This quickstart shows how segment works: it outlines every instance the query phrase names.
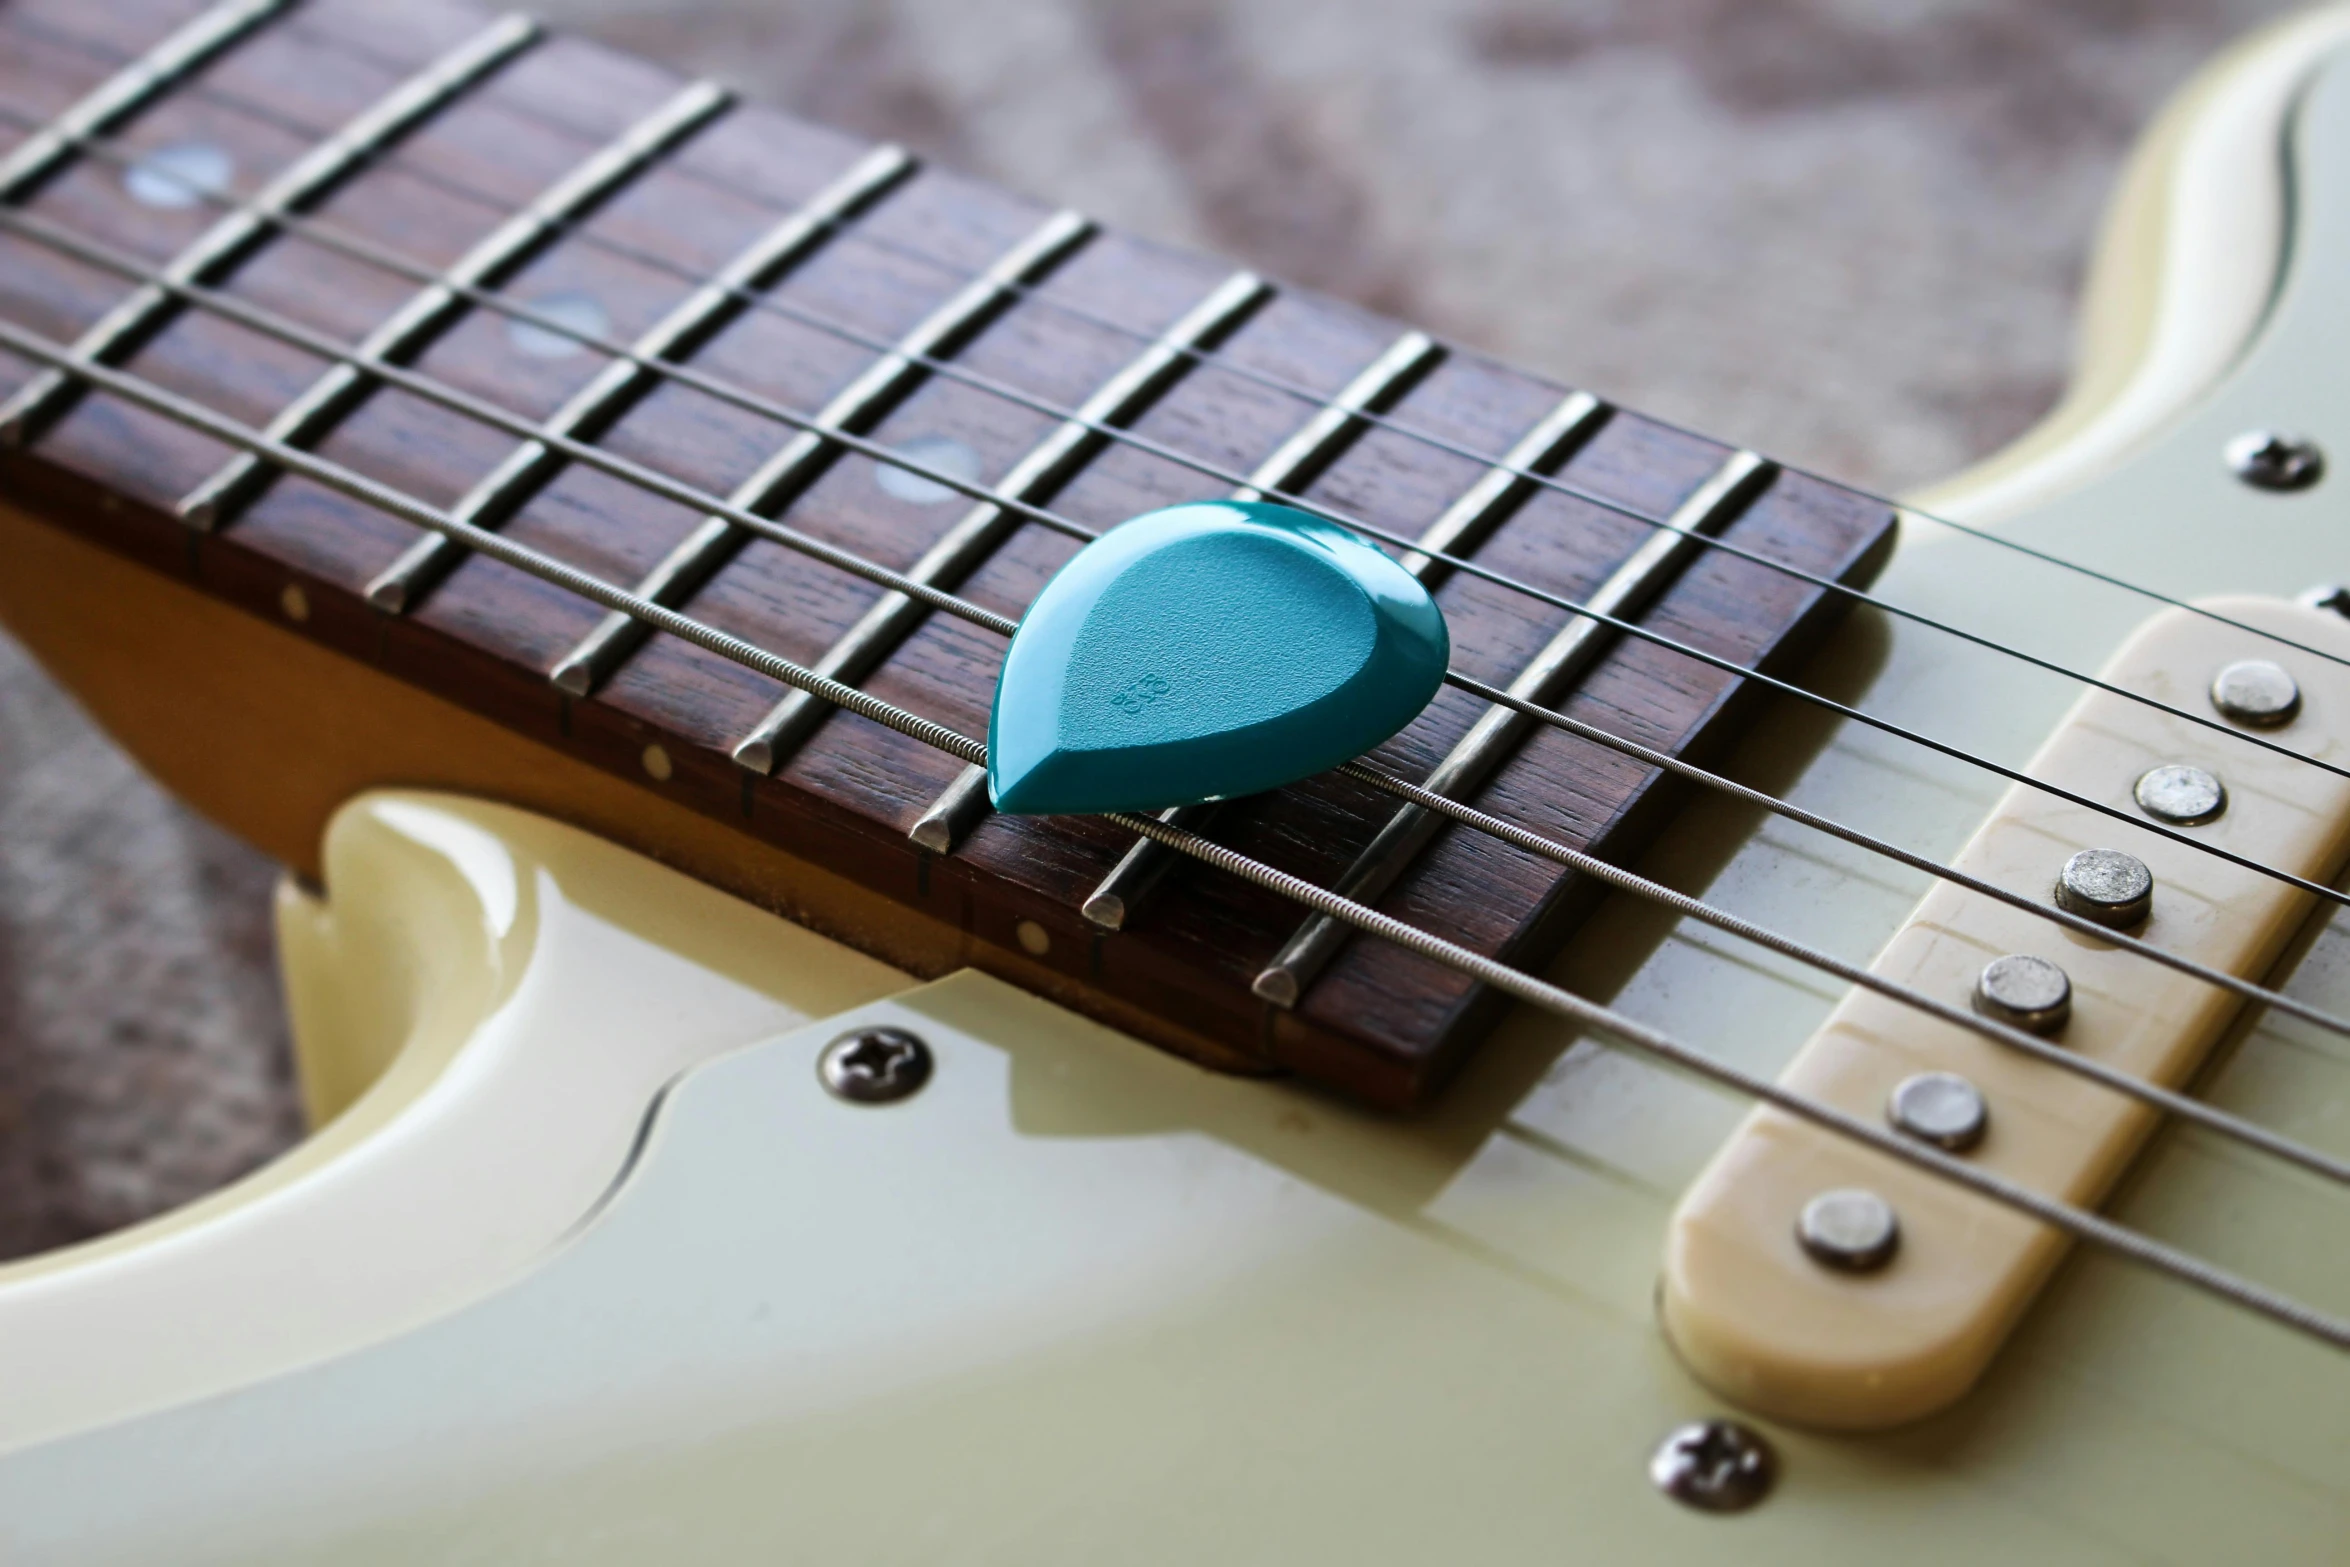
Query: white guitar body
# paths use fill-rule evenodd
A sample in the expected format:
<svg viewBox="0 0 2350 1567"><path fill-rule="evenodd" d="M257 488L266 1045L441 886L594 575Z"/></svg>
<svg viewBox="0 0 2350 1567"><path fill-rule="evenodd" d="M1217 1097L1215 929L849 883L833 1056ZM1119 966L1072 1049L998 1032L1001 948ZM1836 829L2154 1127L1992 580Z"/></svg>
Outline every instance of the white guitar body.
<svg viewBox="0 0 2350 1567"><path fill-rule="evenodd" d="M329 839L327 900L281 895L282 952L316 1135L277 1165L162 1221L0 1269L0 1556L8 1561L1645 1562L2350 1561L2350 1363L2275 1327L2097 1254L2073 1256L1974 1391L1945 1413L1888 1433L1820 1435L1757 1420L1780 1460L1770 1496L1734 1517L1685 1509L1649 1484L1649 1454L1678 1422L1740 1411L1683 1369L1656 1322L1659 1254L1673 1207L1746 1107L1521 1009L1426 1117L1389 1120L1282 1083L1213 1076L971 971L926 985L562 825L458 798L381 793L352 802ZM2350 575L2339 480L2287 497L2240 485L2218 454L2243 429L2281 425L2350 456L2350 11L2274 28L2208 72L2146 144L2100 259L2081 390L2040 435L1925 501L1930 510L2176 593L2293 593ZM1576 936L1558 980L1758 1071L1776 1072L1839 999L1818 975L1619 896ZM2107 1211L2188 1250L2337 1310L2350 1298L2350 1221L2317 1183L2175 1127L2159 1136ZM1672 828L1643 871L1861 962L1916 904L1926 880L1792 825L1710 798ZM1858 611L1806 676L1817 687L2020 766L2073 699L2069 684L1906 623ZM2000 779L1781 703L1729 770L1812 808L1947 860L1994 805ZM1911 516L1879 594L2077 667L2097 667L2151 607ZM2216 1103L2336 1153L2350 1149L2350 1045L2311 1028L2267 1021L2232 1044L2200 1090ZM875 1021L917 1032L937 1060L927 1087L888 1106L834 1099L815 1071L826 1042ZM2321 930L2296 947L2292 993L2350 1012L2350 945Z"/></svg>

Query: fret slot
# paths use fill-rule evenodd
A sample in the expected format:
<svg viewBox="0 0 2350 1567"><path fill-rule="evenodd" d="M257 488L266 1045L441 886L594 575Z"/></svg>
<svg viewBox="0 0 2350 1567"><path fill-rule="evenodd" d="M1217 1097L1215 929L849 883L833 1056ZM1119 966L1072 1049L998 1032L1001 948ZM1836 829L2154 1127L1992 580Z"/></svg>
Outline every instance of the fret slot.
<svg viewBox="0 0 2350 1567"><path fill-rule="evenodd" d="M121 69L0 160L0 203L21 204L75 160L84 141L113 133L161 99L187 77L288 9L293 0L229 0L198 15L137 59Z"/></svg>
<svg viewBox="0 0 2350 1567"><path fill-rule="evenodd" d="M1097 229L1089 218L1064 210L1049 217L1025 239L918 324L812 418L813 428L801 431L731 493L728 504L767 516L778 515L820 478L842 451L832 435L865 436L922 383L929 371L916 360L951 357L1016 300L1018 291L1041 281L1091 240ZM728 518L710 514L635 585L635 593L672 607L688 598L732 559L748 536ZM648 636L643 623L617 612L609 614L555 667L551 677L560 689L576 697L592 693Z"/></svg>
<svg viewBox="0 0 2350 1567"><path fill-rule="evenodd" d="M469 308L463 290L500 288L568 226L597 209L640 171L721 114L731 101L724 89L701 83L689 86L484 237L450 267L446 282L425 287L363 339L348 360L333 365L273 419L266 432L274 439L300 448L312 448L359 406L379 384L367 368L372 364L413 365ZM258 497L276 474L267 461L247 453L236 456L179 501L179 513L190 525L206 531L226 524Z"/></svg>
<svg viewBox="0 0 2350 1567"><path fill-rule="evenodd" d="M929 975L969 965L1017 979L1153 1043L1222 1068L1287 1071L1385 1108L1423 1105L1468 1058L1505 998L1465 974L1379 941L1344 945L1292 1011L1250 990L1303 915L1267 888L1178 870L1125 898L1117 940L1081 912L1135 836L1098 818L990 817L985 773L887 725L826 720L767 777L728 754L777 708L776 659L815 664L890 590L965 598L985 619L930 614L852 687L967 737L982 731L1010 621L1088 533L1168 503L1297 489L1391 538L1395 557L1474 551L1442 589L1459 667L1505 686L1568 620L1553 595L1585 596L1722 464L1728 449L1456 353L1397 395L1434 348L1352 308L1282 289L1037 502L1015 501L1003 478L1233 274L1229 266L1103 235L1065 265L1031 251L1049 285L940 344L953 359L886 371L871 414L837 396L1036 228L1048 210L949 175L898 184L766 289L680 307L872 150L749 104L733 107L488 291L456 285L464 257L689 82L578 41L547 44L438 115L244 260L116 370L59 351L222 216L224 203L151 211L110 177L114 147L91 141L28 205L88 212L131 275L10 234L40 324L16 323L4 395L49 364L81 379L88 405L0 464L14 541L39 561L88 558L171 597L202 641L142 668L123 727L202 803L299 865L350 788L391 781L491 795L564 815ZM133 123L141 148L193 135L219 142L256 189L490 19L444 8L329 3L262 30ZM1423 850L1378 906L1472 949L1540 964L1595 902L1594 882L1484 833L1445 833ZM1488 778L1475 800L1622 864L1665 822L1673 791L1631 757L1545 727ZM1745 668L1790 668L1846 607L1832 590L1706 549L1639 620ZM1728 745L1761 696L1756 682L1626 638L1580 676L1564 710L1693 762ZM1400 803L1327 775L1215 807L1215 838L1235 852L1333 885ZM1786 472L1729 529L1743 549L1833 582L1863 579L1891 541L1892 516L1866 497ZM534 442L562 456L553 474L409 614L371 608L366 586L477 485ZM138 1L165 25L117 26L104 59L8 59L53 124L126 60L213 0ZM735 517L750 543L676 612L609 589L640 580L713 513ZM665 627L583 700L566 700L548 677L620 599ZM1023 515L952 589L875 579L917 561L983 500ZM613 325L561 359L528 353L506 300L551 300L586 295ZM345 358L363 372L361 400L304 449L261 432ZM1421 780L1485 709L1454 691L1379 754L1391 770ZM463 294L467 307L406 364L354 350L437 284ZM206 533L172 512L244 449L283 471ZM901 482L900 438L960 441L986 487L959 501ZM217 90L276 81L309 139L215 111ZM626 412L559 439L551 422L598 378L648 387ZM224 733L253 754L286 758L260 824L220 763ZM26 627L95 625L17 572L0 574ZM763 467L791 524L719 500ZM253 655L227 674L205 648L226 637ZM1387 418L1325 409L1376 389ZM337 683L333 701L291 690L314 675Z"/></svg>
<svg viewBox="0 0 2350 1567"><path fill-rule="evenodd" d="M935 854L947 854L986 815L990 807L987 769L974 765L966 766L950 785L933 800L907 835L917 847Z"/></svg>
<svg viewBox="0 0 2350 1567"><path fill-rule="evenodd" d="M169 263L162 275L177 283L217 286L279 230L279 217L312 209L380 154L426 122L437 111L503 66L540 37L537 24L524 17L509 17L495 23L402 84L271 180L251 202L223 216ZM132 292L72 345L76 361L114 366L125 361L180 314L180 296L151 283ZM26 446L74 405L83 383L67 372L50 369L32 379L0 409L0 445Z"/></svg>
<svg viewBox="0 0 2350 1567"><path fill-rule="evenodd" d="M1217 346L1272 294L1269 286L1251 273L1235 274L1110 379L1069 419L1055 428L996 485L997 493L1027 504L1045 504L1111 438L1101 428L1121 429L1135 422L1191 369L1195 353ZM890 591L814 663L819 672L852 684L859 682L892 653L927 617L929 608L903 594ZM1025 518L995 502L978 502L905 573L914 580L952 592ZM787 695L735 750L735 760L756 773L769 774L802 745L831 711L829 703L797 691Z"/></svg>
<svg viewBox="0 0 2350 1567"><path fill-rule="evenodd" d="M1587 392L1572 392L1512 447L1509 452L1427 528L1417 540L1420 549L1400 557L1399 563L1433 593L1453 569L1435 555L1458 557L1472 553L1533 494L1537 486L1531 475L1552 475L1596 434L1613 410Z"/></svg>
<svg viewBox="0 0 2350 1567"><path fill-rule="evenodd" d="M1734 522L1768 486L1778 470L1754 453L1735 453L1584 601L1591 611L1624 619L1638 614L1680 575L1704 544ZM1445 824L1445 818L1414 804L1395 811L1332 889L1360 902L1373 903L1406 872ZM1513 709L1495 706L1486 711L1427 777L1422 787L1451 799L1471 795L1523 744L1536 722ZM1538 706L1555 706L1620 635L1592 616L1577 615L1526 665L1507 689L1511 695ZM1350 928L1324 915L1307 919L1251 984L1258 998L1290 1009L1352 934Z"/></svg>
<svg viewBox="0 0 2350 1567"><path fill-rule="evenodd" d="M1404 334L1252 472L1248 482L1232 492L1234 500L1257 501L1274 492L1297 494L1308 487L1361 435L1368 414L1382 414L1399 402L1444 356L1443 348L1419 332ZM1139 839L1082 902L1082 912L1099 928L1118 931L1165 872L1169 851L1148 839ZM1179 807L1178 824L1195 828L1205 820L1212 807Z"/></svg>
<svg viewBox="0 0 2350 1567"><path fill-rule="evenodd" d="M872 152L754 242L709 282L690 295L631 345L634 358L615 360L544 423L550 439L597 441L660 382L658 363L686 360L748 306L743 295L772 288L833 238L836 223L861 213L903 181L916 165L897 147L881 147ZM493 527L513 516L553 482L568 461L544 439L523 443L452 508L455 515ZM464 549L434 534L419 541L369 584L366 597L379 609L404 612L462 559Z"/></svg>

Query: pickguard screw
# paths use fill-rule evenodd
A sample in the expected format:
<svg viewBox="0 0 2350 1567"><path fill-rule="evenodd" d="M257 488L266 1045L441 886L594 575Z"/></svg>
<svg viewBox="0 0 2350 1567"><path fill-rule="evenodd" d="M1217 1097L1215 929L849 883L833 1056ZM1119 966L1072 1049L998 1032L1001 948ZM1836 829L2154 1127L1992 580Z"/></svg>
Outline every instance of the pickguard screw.
<svg viewBox="0 0 2350 1567"><path fill-rule="evenodd" d="M2326 462L2322 450L2306 437L2269 430L2253 430L2228 441L2224 456L2231 469L2244 483L2267 491L2289 492L2307 488L2321 479Z"/></svg>
<svg viewBox="0 0 2350 1567"><path fill-rule="evenodd" d="M1797 1237L1804 1250L1824 1266L1843 1272L1874 1272L1889 1263L1899 1247L1900 1227L1893 1207L1881 1196L1864 1188L1840 1188L1820 1193L1805 1204L1796 1227Z"/></svg>
<svg viewBox="0 0 2350 1567"><path fill-rule="evenodd" d="M2066 860L2055 887L2055 903L2065 910L2111 928L2128 929L2143 923L2150 911L2153 878L2146 864L2135 856L2119 850L2094 848L2079 851Z"/></svg>
<svg viewBox="0 0 2350 1567"><path fill-rule="evenodd" d="M818 1065L820 1080L834 1096L853 1103L878 1104L894 1102L911 1096L927 1083L933 1068L932 1051L920 1037L899 1027L875 1026L855 1030L832 1041L821 1053Z"/></svg>
<svg viewBox="0 0 2350 1567"><path fill-rule="evenodd" d="M1648 1467L1652 1483L1667 1496L1695 1510L1728 1514L1749 1509L1766 1497L1776 1477L1777 1463L1772 1449L1758 1433L1739 1423L1720 1418L1688 1423L1674 1429L1655 1450Z"/></svg>

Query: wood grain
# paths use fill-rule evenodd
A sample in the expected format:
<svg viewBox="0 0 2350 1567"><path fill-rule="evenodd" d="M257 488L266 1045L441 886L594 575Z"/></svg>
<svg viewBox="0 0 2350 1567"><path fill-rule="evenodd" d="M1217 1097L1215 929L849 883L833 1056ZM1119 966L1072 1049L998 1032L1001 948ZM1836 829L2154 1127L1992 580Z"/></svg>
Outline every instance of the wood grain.
<svg viewBox="0 0 2350 1567"><path fill-rule="evenodd" d="M924 856L903 834L957 767L902 736L838 714L771 779L752 779L727 754L783 689L699 650L657 637L591 700L561 699L544 675L596 614L499 563L470 559L408 616L385 618L358 597L415 531L297 478L282 481L220 535L193 539L169 507L229 455L213 442L97 396L0 469L0 486L26 510L253 614L274 617L290 583L312 606L302 636L621 782L631 790L856 887L962 944L906 944L1016 966L1063 999L1179 1049L1303 1071L1371 1101L1404 1106L1435 1090L1490 1019L1491 999L1447 971L1364 941L1351 945L1293 1013L1264 1008L1247 984L1299 917L1274 896L1190 866L1177 869L1122 934L1099 936L1076 908L1127 842L1099 821L990 818L951 856ZM576 40L555 39L500 74L327 204L324 216L438 266L678 88L673 76ZM327 2L266 33L130 127L132 146L201 137L232 149L246 189L303 150L301 130L344 120L483 19L440 3L380 10ZM582 231L701 275L855 159L861 144L747 107L701 134L586 222ZM1036 225L1046 209L953 174L926 171L778 286L777 297L820 319L893 338ZM1222 280L1229 268L1113 235L1095 242L962 353L962 363L1061 407L1079 401L1141 346L1052 302L1155 333ZM1465 833L1447 833L1381 907L1517 961L1540 962L1587 904L1584 887L1549 863ZM1658 827L1670 795L1621 756L1546 730L1488 782L1477 803L1530 827L1621 858ZM1835 598L1756 564L1709 552L1642 617L1655 630L1741 663L1784 668L1835 612ZM1612 649L1566 706L1574 716L1688 755L1718 749L1750 690L1719 670L1637 641ZM874 600L872 584L758 541L690 601L693 615L796 659L812 659ZM440 504L453 500L509 451L512 438L385 388L320 445L328 458ZM695 514L585 470L559 475L506 525L515 538L615 580L630 580L694 525ZM297 393L323 362L216 318L187 313L138 354L132 369L258 425ZM1388 802L1328 776L1225 807L1212 835L1264 861L1327 883L1377 828ZM716 492L733 486L790 432L674 384L645 399L607 438L612 448ZM1250 469L1313 412L1299 399L1212 364L1187 375L1139 424L1149 438L1232 471ZM1814 479L1783 477L1728 532L1741 546L1832 578L1865 576L1891 538L1886 509ZM1391 342L1401 328L1330 300L1285 291L1233 336L1222 359L1330 395ZM1370 431L1314 482L1311 499L1380 527L1416 534L1480 474L1480 465L1389 431ZM1580 596L1648 532L1644 523L1586 500L1545 492L1482 545L1482 562L1549 593ZM353 341L406 297L413 285L289 235L239 271L238 294ZM871 351L805 324L754 311L696 355L696 367L797 408L812 408L861 370ZM1564 482L1644 516L1663 516L1728 455L1722 446L1622 413L1567 466ZM868 459L846 454L790 510L791 525L897 567L914 560L963 510L889 494ZM936 615L865 683L876 695L978 735L1004 648L993 635ZM1557 388L1457 354L1411 391L1395 418L1482 452L1500 452L1557 399ZM422 371L535 417L594 376L600 356L519 353L504 321L476 313L421 357ZM576 238L555 245L509 286L516 299L590 295L622 338L639 331L690 287L671 272ZM888 414L878 440L953 436L996 478L1049 427L1042 414L937 378ZM1439 590L1463 672L1503 682L1566 620L1565 612L1459 573ZM205 215L138 207L113 169L91 160L38 194L36 213L159 260L193 236ZM1112 447L1055 498L1056 511L1093 528L1227 485L1135 447ZM49 335L69 338L121 292L119 282L0 238L0 314ZM962 588L975 602L1016 615L1075 544L1029 524ZM8 13L127 52L160 32L158 15L37 1ZM1376 755L1406 777L1424 773L1477 714L1451 691ZM29 55L0 49L0 103L35 102ZM201 687L201 660L157 669L159 685ZM1026 920L1051 938L1032 960L1014 932ZM657 786L641 763L653 743L674 763ZM528 792L515 778L471 785L508 799ZM30 372L0 360L0 388Z"/></svg>

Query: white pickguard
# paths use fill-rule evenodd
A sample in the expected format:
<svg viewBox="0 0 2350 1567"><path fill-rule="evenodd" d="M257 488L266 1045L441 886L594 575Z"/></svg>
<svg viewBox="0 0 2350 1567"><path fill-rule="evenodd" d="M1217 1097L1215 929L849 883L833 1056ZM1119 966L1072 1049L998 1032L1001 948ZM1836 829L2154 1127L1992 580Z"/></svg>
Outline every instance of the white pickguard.
<svg viewBox="0 0 2350 1567"><path fill-rule="evenodd" d="M1657 1248L1671 1206L1743 1107L1520 1012L1427 1120L1378 1119L1286 1086L1210 1076L974 974L923 986L564 829L461 803L381 796L344 818L330 913L289 905L294 993L314 1088L328 1103L396 1054L363 1098L293 1160L166 1222L0 1272L2 1554L13 1560L1633 1561L2341 1561L2350 1544L2350 1366L2273 1328L2096 1257L2074 1259L1978 1390L1945 1416L1864 1440L1773 1430L1785 1473L1765 1505L1732 1519L1685 1513L1647 1486L1648 1450L1675 1421L1725 1407L1681 1371L1653 1325ZM2251 424L2305 429L2350 461L2350 321L2336 283L2350 254L2350 67L2334 66L2298 112L2297 193L2278 195L2275 140L2297 87L2346 28L2331 12L2239 56L2170 145L2148 297L2208 292L2107 345L2109 396L2064 445L1992 470L1973 494L2018 539L2177 593L2290 592L2350 573L2339 478L2300 498L2248 492L2217 461L2223 440ZM1621 897L1602 907L1557 972L1573 988L1754 1068L1775 1069L1836 1001L1833 985ZM2192 1134L2164 1136L2113 1210L2127 1222L2337 1310L2350 1298L2350 1226L2332 1195ZM1772 819L1700 804L1642 868L1754 919L1863 961L1917 900L1923 881ZM1738 776L1925 852L1947 857L1992 805L2001 781L1781 703L1734 764ZM1819 687L2011 763L2028 757L2073 690L1905 624L1857 613L1810 674ZM2150 607L1914 519L1879 593L2078 667L2094 667ZM2207 1085L2214 1101L2322 1147L2350 1147L2350 1045L2303 1027L2259 1027ZM939 1052L935 1081L903 1106L851 1108L819 1089L813 1054L853 1018L912 1026ZM2214 261L2207 229L2263 180L2295 237L2289 272ZM2350 943L2316 934L2292 990L2350 1011Z"/></svg>

